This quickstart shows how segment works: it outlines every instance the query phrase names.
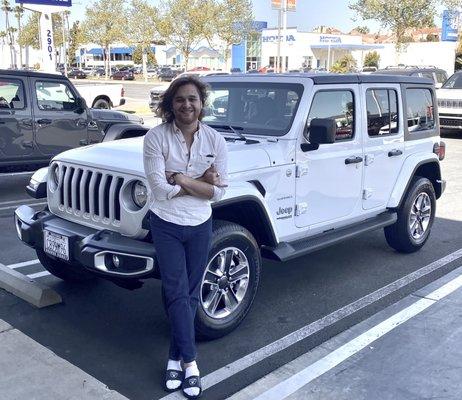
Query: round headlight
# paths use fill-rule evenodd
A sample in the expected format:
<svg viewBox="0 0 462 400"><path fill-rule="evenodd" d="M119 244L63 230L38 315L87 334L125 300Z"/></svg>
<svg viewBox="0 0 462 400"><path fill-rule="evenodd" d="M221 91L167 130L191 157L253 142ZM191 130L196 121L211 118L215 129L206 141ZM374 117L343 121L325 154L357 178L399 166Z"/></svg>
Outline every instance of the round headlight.
<svg viewBox="0 0 462 400"><path fill-rule="evenodd" d="M143 182L139 181L138 181L132 185L132 197L134 202L139 208L143 208L145 205L147 201L147 189Z"/></svg>

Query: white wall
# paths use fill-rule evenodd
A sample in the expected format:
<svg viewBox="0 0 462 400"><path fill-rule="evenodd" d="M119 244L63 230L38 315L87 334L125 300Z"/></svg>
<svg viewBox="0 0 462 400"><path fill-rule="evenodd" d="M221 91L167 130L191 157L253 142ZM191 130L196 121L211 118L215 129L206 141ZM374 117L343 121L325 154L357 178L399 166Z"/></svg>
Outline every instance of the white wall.
<svg viewBox="0 0 462 400"><path fill-rule="evenodd" d="M384 44L385 48L376 50L380 55L379 67L384 68L389 65L395 65L399 63L410 65L432 65L445 70L450 75L454 72L455 52L457 46L457 42L420 42L418 43L409 43L403 51L398 54L395 50L394 44Z"/></svg>

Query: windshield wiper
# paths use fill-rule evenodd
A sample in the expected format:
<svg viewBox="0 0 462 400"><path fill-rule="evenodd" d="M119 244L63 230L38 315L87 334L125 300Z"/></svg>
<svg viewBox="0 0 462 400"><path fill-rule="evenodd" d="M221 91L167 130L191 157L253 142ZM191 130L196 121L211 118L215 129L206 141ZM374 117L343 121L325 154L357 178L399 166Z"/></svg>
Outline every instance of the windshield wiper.
<svg viewBox="0 0 462 400"><path fill-rule="evenodd" d="M238 132L240 131L244 129L244 128L239 126L223 125L219 125L209 124L212 128L229 130L230 131L235 134L239 138L236 140L242 140L246 142L246 144L256 143L260 142L256 140L247 139L242 132Z"/></svg>

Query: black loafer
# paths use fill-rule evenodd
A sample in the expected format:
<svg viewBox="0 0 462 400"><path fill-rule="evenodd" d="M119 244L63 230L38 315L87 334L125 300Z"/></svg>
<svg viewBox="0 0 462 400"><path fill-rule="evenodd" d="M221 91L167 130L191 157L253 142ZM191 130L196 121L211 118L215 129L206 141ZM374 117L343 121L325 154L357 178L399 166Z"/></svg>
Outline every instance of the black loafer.
<svg viewBox="0 0 462 400"><path fill-rule="evenodd" d="M164 389L168 392L173 392L178 390L182 387L182 383L184 376L184 375L183 371L173 370L167 370L166 372L164 384ZM167 381L179 381L180 383L177 388L175 388L171 389L167 387Z"/></svg>
<svg viewBox="0 0 462 400"><path fill-rule="evenodd" d="M183 394L186 398L191 399L197 399L201 396L202 392L201 380L200 376L192 376L188 377L183 380L182 388ZM185 392L186 391L184 390L190 388L199 388L199 393L196 395L189 395L189 394Z"/></svg>

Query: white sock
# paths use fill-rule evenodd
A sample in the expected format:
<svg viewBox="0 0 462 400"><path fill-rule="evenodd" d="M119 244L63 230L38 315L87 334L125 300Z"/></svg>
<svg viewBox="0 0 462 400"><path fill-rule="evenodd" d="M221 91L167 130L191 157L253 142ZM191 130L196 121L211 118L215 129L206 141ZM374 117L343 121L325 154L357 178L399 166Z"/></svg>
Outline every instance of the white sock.
<svg viewBox="0 0 462 400"><path fill-rule="evenodd" d="M174 360L169 359L168 362L167 366L167 370L173 370L182 371L182 369L180 361ZM167 388L171 390L177 389L181 386L182 382L179 378L178 380L167 380L166 383Z"/></svg>
<svg viewBox="0 0 462 400"><path fill-rule="evenodd" d="M191 366L186 367L185 373L185 377L186 379L192 376L200 376L199 370L195 361L190 365ZM185 388L187 389L183 389L185 393L191 396L195 396L199 395L199 388Z"/></svg>

